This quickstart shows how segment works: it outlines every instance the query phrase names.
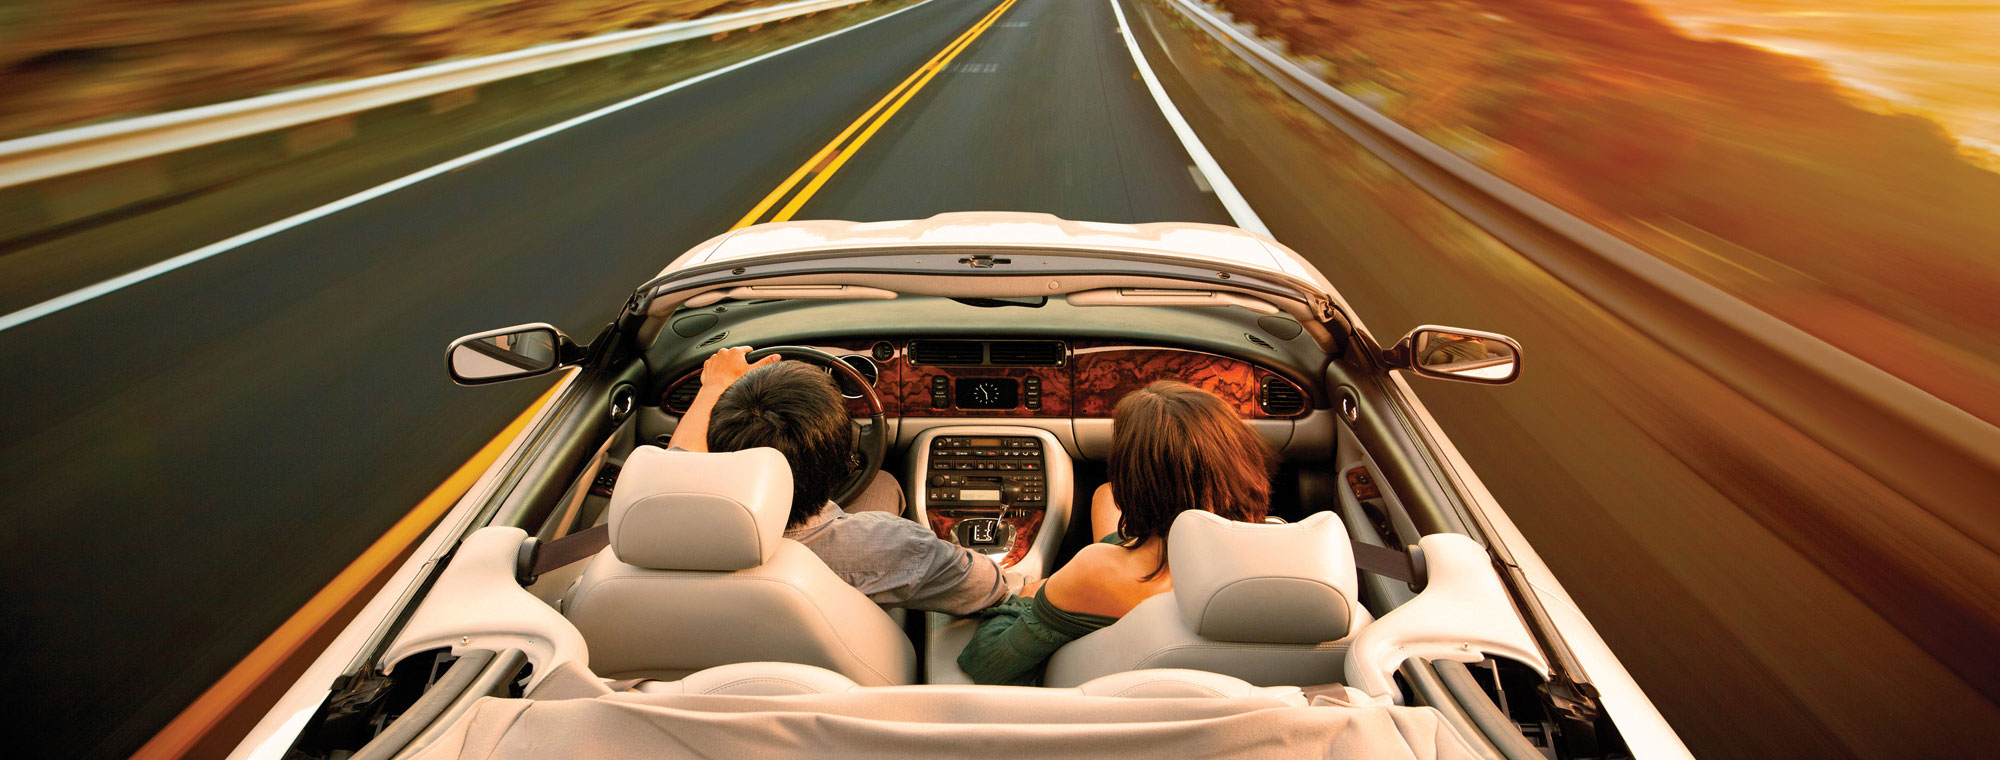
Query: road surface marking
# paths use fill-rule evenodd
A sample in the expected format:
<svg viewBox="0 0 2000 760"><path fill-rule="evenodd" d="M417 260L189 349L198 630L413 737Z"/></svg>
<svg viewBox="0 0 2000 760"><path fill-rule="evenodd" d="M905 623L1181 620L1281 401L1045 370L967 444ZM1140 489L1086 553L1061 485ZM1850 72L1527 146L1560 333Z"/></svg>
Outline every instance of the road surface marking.
<svg viewBox="0 0 2000 760"><path fill-rule="evenodd" d="M903 78L888 93L862 113L860 117L834 137L834 142L830 142L823 148L792 172L792 176L786 176L783 182L778 182L778 188L775 188L754 206L750 206L750 212L731 226L729 230L739 230L756 223L759 218L787 194L810 172L820 172L834 160L834 148L838 148L850 136L871 118L899 94L914 82L942 58L963 42L981 25L995 19L1006 6L994 6L994 10L988 10L985 16L980 16L980 22L962 32L941 50L916 70Z"/></svg>
<svg viewBox="0 0 2000 760"><path fill-rule="evenodd" d="M997 73L1000 64L994 63L985 63L963 62L953 64L946 70L952 73Z"/></svg>
<svg viewBox="0 0 2000 760"><path fill-rule="evenodd" d="M4 315L0 315L0 332L9 329L336 213L574 127L629 108L687 87L908 11L929 2L925 1L875 18L674 83L652 91L460 157L232 237Z"/></svg>
<svg viewBox="0 0 2000 760"><path fill-rule="evenodd" d="M1157 25L1148 21L1147 26L1148 30L1154 38L1160 49L1166 56L1169 64L1178 68L1179 64L1172 51L1161 34Z"/></svg>
<svg viewBox="0 0 2000 760"><path fill-rule="evenodd" d="M1189 164L1186 168L1198 190L1204 193L1213 194L1213 189L1209 184L1198 168Z"/></svg>
<svg viewBox="0 0 2000 760"><path fill-rule="evenodd" d="M1016 0L1006 0L994 12L971 30L968 37L954 49L948 49L942 60L927 68L920 79L908 89L837 155L830 167L817 175L773 217L772 221L787 221L891 118L946 65L967 48L1008 9L1014 5Z"/></svg>
<svg viewBox="0 0 2000 760"><path fill-rule="evenodd" d="M387 531L243 659L156 734L132 756L135 760L180 757L186 753L279 667L294 657L302 646L382 573L418 538L476 482L563 385L559 380L496 436Z"/></svg>
<svg viewBox="0 0 2000 760"><path fill-rule="evenodd" d="M756 224L763 215L810 173L814 177L768 222L788 221L798 210L846 161L863 144L918 91L1012 6L1015 0L1006 0L956 38L841 131L834 139L804 163L733 226L732 230Z"/></svg>
<svg viewBox="0 0 2000 760"><path fill-rule="evenodd" d="M1139 75L1192 160L1238 227L1270 237L1271 233L1233 184L1171 101L1157 77L1147 63L1117 0L1107 0L1114 11L1119 30L1134 61Z"/></svg>

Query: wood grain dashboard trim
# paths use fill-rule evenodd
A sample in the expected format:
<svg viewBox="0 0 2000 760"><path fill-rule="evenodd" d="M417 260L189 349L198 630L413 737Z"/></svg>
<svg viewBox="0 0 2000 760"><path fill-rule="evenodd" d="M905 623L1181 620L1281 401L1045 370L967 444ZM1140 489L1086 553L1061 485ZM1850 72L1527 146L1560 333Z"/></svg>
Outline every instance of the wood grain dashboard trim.
<svg viewBox="0 0 2000 760"><path fill-rule="evenodd" d="M1109 342L1070 342L1070 353L1062 366L1036 367L968 365L912 365L907 356L908 339L888 340L893 347L893 357L885 363L870 356L872 347L881 340L831 341L813 346L837 355L862 354L876 363L880 374L876 388L886 414L897 417L1054 418L1109 418L1122 396L1157 379L1178 379L1214 393L1245 419L1296 419L1312 411L1308 402L1297 415L1267 414L1260 402L1262 384L1281 381L1307 400L1312 397L1288 378L1244 360L1196 350ZM948 377L954 382L968 378L1040 378L1042 387L1041 409L970 410L932 407L931 384L934 377ZM656 399L663 409L680 412L666 401L682 384L698 381L698 369L669 384ZM849 399L849 410L858 416L866 413L865 404Z"/></svg>
<svg viewBox="0 0 2000 760"><path fill-rule="evenodd" d="M1305 393L1287 378L1243 360L1195 350L1107 343L1101 344L1078 343L1074 348L1071 361L1076 417L1111 417L1118 401L1132 391L1159 379L1176 379L1214 393L1245 419L1289 419L1300 415L1275 415L1265 412L1259 401L1261 384L1273 378Z"/></svg>

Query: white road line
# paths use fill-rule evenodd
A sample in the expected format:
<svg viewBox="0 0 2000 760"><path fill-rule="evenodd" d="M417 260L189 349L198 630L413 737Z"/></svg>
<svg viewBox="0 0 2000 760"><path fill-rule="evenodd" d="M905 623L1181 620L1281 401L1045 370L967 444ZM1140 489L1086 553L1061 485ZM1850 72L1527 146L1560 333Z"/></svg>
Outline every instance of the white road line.
<svg viewBox="0 0 2000 760"><path fill-rule="evenodd" d="M1192 160L1238 227L1270 237L1271 233L1226 175L1173 104L1143 55L1117 0L1108 0L1114 12L1120 32L1146 86Z"/></svg>
<svg viewBox="0 0 2000 760"><path fill-rule="evenodd" d="M1196 187L1202 192L1211 194L1214 192L1212 187L1208 184L1207 179L1203 176L1198 168L1190 164L1187 169Z"/></svg>
<svg viewBox="0 0 2000 760"><path fill-rule="evenodd" d="M1166 42L1161 34L1157 25L1152 23L1148 22L1148 31L1155 39L1159 47L1167 57L1169 64L1179 68L1178 60L1174 57L1171 49Z"/></svg>
<svg viewBox="0 0 2000 760"><path fill-rule="evenodd" d="M465 155L301 213L258 227L249 231L5 315L0 317L0 332L18 326L344 210L579 125L601 118L690 86L885 19L929 3L925 0L915 5L696 76L669 85Z"/></svg>

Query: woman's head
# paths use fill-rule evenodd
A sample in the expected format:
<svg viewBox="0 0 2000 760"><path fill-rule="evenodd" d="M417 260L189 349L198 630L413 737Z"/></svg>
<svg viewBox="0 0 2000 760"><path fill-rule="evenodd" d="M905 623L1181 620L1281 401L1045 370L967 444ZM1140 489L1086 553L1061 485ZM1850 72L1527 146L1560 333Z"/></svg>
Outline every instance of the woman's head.
<svg viewBox="0 0 2000 760"><path fill-rule="evenodd" d="M1234 521L1259 522L1267 512L1270 493L1270 463L1265 445L1218 396L1179 381L1157 381L1125 396L1114 411L1114 437L1107 465L1113 498L1123 512L1117 530L1132 544L1167 535L1171 523L1183 510L1205 510Z"/></svg>

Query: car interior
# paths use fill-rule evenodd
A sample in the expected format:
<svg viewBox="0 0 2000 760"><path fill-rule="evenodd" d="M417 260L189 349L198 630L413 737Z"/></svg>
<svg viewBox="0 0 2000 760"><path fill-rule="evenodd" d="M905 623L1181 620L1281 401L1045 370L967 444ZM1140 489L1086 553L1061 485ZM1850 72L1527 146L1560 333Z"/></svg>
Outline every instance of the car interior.
<svg viewBox="0 0 2000 760"><path fill-rule="evenodd" d="M1247 705L1330 705L1385 711L1451 703L1430 717L1464 735L1506 726L1518 750L1550 735L1558 716L1531 707L1550 666L1518 620L1486 554L1450 506L1410 475L1425 463L1388 423L1356 424L1363 409L1383 409L1376 377L1339 360L1350 347L1261 304L1149 305L1057 297L972 298L906 294L892 298L721 298L685 303L655 319L656 337L637 360L598 379L591 434L556 436L542 443L576 465L573 477L522 477L510 502L540 506L496 515L470 535L378 659L385 672L421 667L440 680L446 663L500 651L521 659L516 679L487 693L530 701L590 697L625 702L692 694L833 699L866 692L868 709L837 700L818 709L905 717L933 710L1017 709L1027 693L1058 714L1064 702L1096 696L1222 699ZM881 608L842 581L802 545L782 538L791 498L789 466L774 449L702 454L665 448L699 388L702 360L733 345L819 365L834 376L856 419L857 473L835 498L845 504L871 485L892 477L901 515L1029 580L1048 577L1090 542L1090 494L1105 482L1114 406L1125 393L1159 379L1178 379L1217 394L1265 441L1277 462L1268 524L1231 523L1208 513L1183 513L1169 538L1176 587L1055 653L1038 688L974 686L955 663L979 619ZM535 547L595 528L609 531L604 550L534 574ZM1356 552L1407 554L1404 577L1358 570ZM923 693L943 702L897 712L886 707ZM1087 699L1068 708L1073 723L1102 706ZM1410 746L1409 722L1378 739ZM1461 756L1433 740L1428 756Z"/></svg>
<svg viewBox="0 0 2000 760"><path fill-rule="evenodd" d="M700 387L700 363L719 347L801 346L823 355L786 357L825 365L829 356L853 373L829 366L861 427L872 424L869 392L878 399L886 427L879 469L901 485L902 515L1031 579L1047 577L1096 536L1088 535L1090 494L1106 480L1103 461L1110 447L1112 410L1123 395L1157 379L1179 379L1217 394L1263 438L1280 463L1271 515L1298 527L1273 536L1347 549L1349 528L1336 520L1337 495L1334 417L1313 371L1326 356L1295 321L1245 308L1086 307L1060 299L960 299L916 297L881 301L753 300L682 309L647 358L661 370L640 403L630 442L605 451L596 480L617 486L582 496L572 528L607 520L627 483L607 474L630 466L633 452L663 447ZM1271 621L1264 626L1231 614L1232 625L1252 628L1205 637L1182 623L1170 604L1154 604L1074 647L1135 655L1122 668L1108 657L1060 656L1050 664L1046 684L1069 687L1110 672L1210 663L1204 671L1261 675L1265 684L1292 683L1309 672L1317 683L1339 683L1348 620L1311 630L1277 631L1281 624L1323 608L1326 598L1272 594L1279 607L1241 611ZM865 684L970 683L954 662L977 620L931 613L902 615L900 635L920 657L892 673L824 658L766 657L827 667ZM1347 596L1333 605L1357 622L1370 619L1355 587L1354 568L1288 568L1275 553L1247 545L1234 553L1227 532L1210 537L1200 554L1271 557L1270 566L1217 567L1217 584L1313 571L1345 579ZM596 626L596 602L575 595L561 572L541 579L534 589L579 621L599 669L599 639L613 639L615 625ZM696 666L599 671L604 677L675 676ZM1376 541L1399 548L1407 542L1391 534ZM1149 657L1136 648L1143 642L1162 651ZM1177 567L1178 586L1191 583Z"/></svg>

